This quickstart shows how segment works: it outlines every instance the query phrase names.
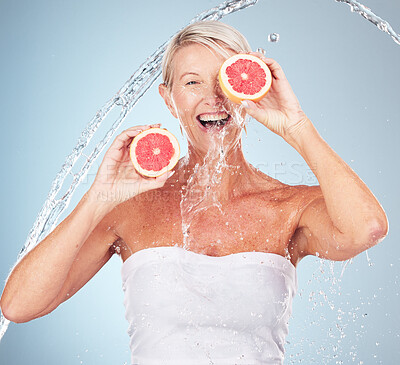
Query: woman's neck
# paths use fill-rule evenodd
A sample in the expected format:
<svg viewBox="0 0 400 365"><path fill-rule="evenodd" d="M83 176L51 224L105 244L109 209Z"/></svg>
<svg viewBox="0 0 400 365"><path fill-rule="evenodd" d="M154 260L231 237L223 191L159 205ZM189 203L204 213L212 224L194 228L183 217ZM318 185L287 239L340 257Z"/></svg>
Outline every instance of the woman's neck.
<svg viewBox="0 0 400 365"><path fill-rule="evenodd" d="M220 149L205 154L200 152L189 145L188 154L184 160L183 171L184 175L183 184L185 185L190 178L191 183L190 187L194 186L198 189L210 187L212 189L217 189L222 197L229 199L233 197L239 196L254 189L254 184L260 180L260 174L244 157L240 140L235 147L225 151Z"/></svg>

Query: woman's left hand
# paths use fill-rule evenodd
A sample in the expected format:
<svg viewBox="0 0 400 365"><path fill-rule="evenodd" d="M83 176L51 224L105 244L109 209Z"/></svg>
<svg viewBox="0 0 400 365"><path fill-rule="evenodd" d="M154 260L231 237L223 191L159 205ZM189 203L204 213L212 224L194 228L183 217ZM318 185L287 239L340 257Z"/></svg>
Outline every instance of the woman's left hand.
<svg viewBox="0 0 400 365"><path fill-rule="evenodd" d="M307 117L301 108L300 104L291 87L280 65L274 60L265 56L258 52L251 52L249 53L259 58L265 62L271 71L272 75L272 85L265 97L256 103L249 100L242 102L246 112L252 117L272 131L285 139L293 137L306 121Z"/></svg>

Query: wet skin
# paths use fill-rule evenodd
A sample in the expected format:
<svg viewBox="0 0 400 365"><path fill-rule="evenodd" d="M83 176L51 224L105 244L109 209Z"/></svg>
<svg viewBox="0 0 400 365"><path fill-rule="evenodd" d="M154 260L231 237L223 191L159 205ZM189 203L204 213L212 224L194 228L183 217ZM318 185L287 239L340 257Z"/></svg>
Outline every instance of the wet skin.
<svg viewBox="0 0 400 365"><path fill-rule="evenodd" d="M133 253L149 247L184 245L180 204L182 190L186 185L196 163L203 164L213 134L199 123L199 117L224 112L229 113L231 121L226 126L225 137L219 141L226 151L227 168L223 172L218 191L222 212L213 207L197 214L190 227L191 233L196 239L184 248L199 253L214 256L221 256L239 252L257 251L268 252L288 257L295 266L303 256L304 237L297 229L302 211L310 200L320 193L319 187L299 186L286 185L258 171L245 160L242 153L240 139L244 115L243 109L229 101L220 90L218 82L218 70L225 57L201 45L193 44L180 49L175 55L173 62L174 69L172 87L169 89L160 84L160 93L173 116L178 119L188 139L189 147L189 160L188 164L180 163L175 167L175 173L162 188L143 193L121 204L112 211L114 225L112 228L119 239L110 249L119 254L124 262ZM227 56L232 55L232 51L227 50Z"/></svg>
<svg viewBox="0 0 400 365"><path fill-rule="evenodd" d="M222 203L223 214L216 208L197 215L195 222L192 222L191 230L196 232L197 244L186 248L194 252L214 256L221 256L239 252L259 251L275 253L284 256L290 255L291 263L296 266L302 257L301 250L304 239L300 233L296 231L302 210L307 204L311 196L315 196L318 187L298 186L288 186L276 180L269 181L268 188L261 186L257 189L250 187L247 193L230 198ZM120 239L111 247L115 252L120 253L123 262L133 253L145 248L176 245L184 247L180 206L180 192L183 184L171 178L164 187L155 191L146 192L120 205L112 212L115 224L113 228ZM264 180L260 175L260 181Z"/></svg>

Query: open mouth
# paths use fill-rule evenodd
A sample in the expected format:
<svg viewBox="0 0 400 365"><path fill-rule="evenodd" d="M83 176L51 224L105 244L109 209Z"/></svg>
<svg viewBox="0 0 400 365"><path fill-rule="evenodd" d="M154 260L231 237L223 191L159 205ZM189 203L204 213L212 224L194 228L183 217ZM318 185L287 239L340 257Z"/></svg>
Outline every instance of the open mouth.
<svg viewBox="0 0 400 365"><path fill-rule="evenodd" d="M201 114L197 116L197 119L202 126L207 129L218 128L216 129L221 129L227 124L230 119L230 115L225 112L220 112L216 113L207 113Z"/></svg>

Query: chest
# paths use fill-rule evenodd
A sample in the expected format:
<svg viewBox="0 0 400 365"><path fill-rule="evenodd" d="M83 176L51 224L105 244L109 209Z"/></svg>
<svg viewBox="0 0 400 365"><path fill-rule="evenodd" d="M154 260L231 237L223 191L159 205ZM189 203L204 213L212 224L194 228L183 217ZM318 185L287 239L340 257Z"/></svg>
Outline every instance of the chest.
<svg viewBox="0 0 400 365"><path fill-rule="evenodd" d="M137 202L125 208L122 223L119 228L119 233L122 240L123 249L121 253L122 259L139 250L151 247L168 246L178 245L192 251L212 256L221 256L239 252L258 251L275 253L285 256L288 246L297 226L297 217L295 204L275 198L266 199L261 196L244 197L232 200L219 206L209 206L202 209L194 207L190 211L181 207L180 200L165 195L164 199L156 199L145 202Z"/></svg>

